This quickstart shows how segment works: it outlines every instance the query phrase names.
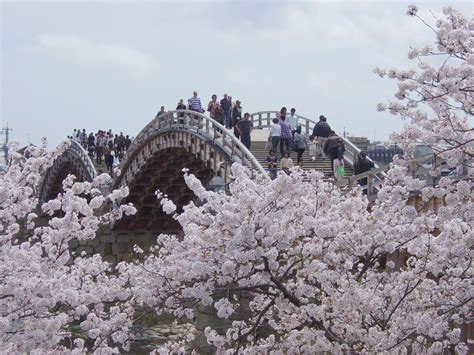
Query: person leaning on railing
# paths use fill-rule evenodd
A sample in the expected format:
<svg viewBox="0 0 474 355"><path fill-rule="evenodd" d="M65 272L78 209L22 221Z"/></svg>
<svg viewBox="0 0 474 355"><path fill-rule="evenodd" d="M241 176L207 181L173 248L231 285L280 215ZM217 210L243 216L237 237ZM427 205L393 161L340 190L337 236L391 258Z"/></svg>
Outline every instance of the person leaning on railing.
<svg viewBox="0 0 474 355"><path fill-rule="evenodd" d="M234 107L233 106L232 115L232 121L234 129L234 135L238 138L240 138L240 134L236 127L242 117L242 112L241 101L237 100Z"/></svg>
<svg viewBox="0 0 474 355"><path fill-rule="evenodd" d="M363 173L369 171L373 168L374 168L374 163L368 159L367 158L366 154L364 152L360 152L357 160L354 165L354 175L362 174ZM366 176L365 178L363 178L358 181L359 185L364 186L365 186L364 190L363 190L366 195L367 193L367 189L366 184L367 186L368 180Z"/></svg>
<svg viewBox="0 0 474 355"><path fill-rule="evenodd" d="M186 105L184 105L183 99L180 99L177 105L176 110L186 110ZM184 124L184 116L185 116L184 112L182 112L178 114L178 123L180 124Z"/></svg>

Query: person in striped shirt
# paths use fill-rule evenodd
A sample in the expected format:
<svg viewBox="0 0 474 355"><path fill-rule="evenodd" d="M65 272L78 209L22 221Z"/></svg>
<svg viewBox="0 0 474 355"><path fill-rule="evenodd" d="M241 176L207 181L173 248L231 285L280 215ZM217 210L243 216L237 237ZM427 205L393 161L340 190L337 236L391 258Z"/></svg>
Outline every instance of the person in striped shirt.
<svg viewBox="0 0 474 355"><path fill-rule="evenodd" d="M280 152L282 157L286 153L291 154L290 143L293 137L291 130L291 128L287 122L286 121L286 117L282 115L281 117L280 115L280 125L281 129L280 140ZM283 148L286 147L286 149Z"/></svg>
<svg viewBox="0 0 474 355"><path fill-rule="evenodd" d="M194 90L193 95L189 100L188 98L188 106L189 110L195 111L201 113L205 112L203 111L200 98L196 95L198 95L197 91L195 91Z"/></svg>

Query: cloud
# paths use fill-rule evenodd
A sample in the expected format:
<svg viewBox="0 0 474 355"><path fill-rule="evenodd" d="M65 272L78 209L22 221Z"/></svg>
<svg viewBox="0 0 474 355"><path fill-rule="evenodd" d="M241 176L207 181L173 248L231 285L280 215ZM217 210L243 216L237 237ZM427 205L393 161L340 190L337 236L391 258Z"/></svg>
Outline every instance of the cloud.
<svg viewBox="0 0 474 355"><path fill-rule="evenodd" d="M130 75L140 77L150 73L156 68L157 64L152 57L136 49L117 45L96 43L80 37L72 35L42 34L37 37L37 44L43 49L54 55L79 65L90 65L107 67L111 66L129 73Z"/></svg>
<svg viewBox="0 0 474 355"><path fill-rule="evenodd" d="M310 45L314 43L322 47L332 49L351 49L370 48L381 43L390 44L394 42L398 44L415 42L423 43L430 39L430 33L426 31L420 23L405 15L408 3L391 1L374 2L349 1L292 2L280 2L280 6L267 7L267 3L256 2L251 4L244 4L245 16L239 3L230 3L226 8L216 8L221 13L209 20L225 41L240 38L243 34L246 39L241 42L250 42L257 37L265 41L286 42L290 48L294 43L306 42ZM243 19L235 23L223 22L231 12L234 17ZM428 7L423 9L426 13L428 19L432 18Z"/></svg>

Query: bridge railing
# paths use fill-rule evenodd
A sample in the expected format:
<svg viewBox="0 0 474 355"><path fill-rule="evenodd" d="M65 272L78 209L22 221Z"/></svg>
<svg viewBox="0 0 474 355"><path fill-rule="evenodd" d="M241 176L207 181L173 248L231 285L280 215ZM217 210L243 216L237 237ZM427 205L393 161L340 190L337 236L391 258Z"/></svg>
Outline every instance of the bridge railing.
<svg viewBox="0 0 474 355"><path fill-rule="evenodd" d="M86 177L87 181L91 181L97 176L97 172L94 165L87 152L80 143L72 139L69 139L70 144L63 154L67 154L73 157L75 162L81 164L85 171L87 176ZM54 169L54 166L51 166L44 175L40 184L40 188L38 192L39 202L45 202L47 191L47 186L50 182L51 175L51 169Z"/></svg>
<svg viewBox="0 0 474 355"><path fill-rule="evenodd" d="M134 156L137 151L146 142L161 131L170 130L189 130L204 138L221 149L232 161L240 163L248 168L253 175L254 170L261 174L267 175L265 170L249 150L234 135L231 131L226 129L223 125L211 118L201 113L189 110L175 110L166 112L161 115L156 117L144 127L132 142L127 151L122 161L127 162L129 158ZM119 167L123 170L123 165Z"/></svg>
<svg viewBox="0 0 474 355"><path fill-rule="evenodd" d="M74 140L70 140L71 144L68 149L68 151L69 151L78 157L84 166L89 176L90 180L92 180L97 176L97 172L94 165L87 152L80 143Z"/></svg>

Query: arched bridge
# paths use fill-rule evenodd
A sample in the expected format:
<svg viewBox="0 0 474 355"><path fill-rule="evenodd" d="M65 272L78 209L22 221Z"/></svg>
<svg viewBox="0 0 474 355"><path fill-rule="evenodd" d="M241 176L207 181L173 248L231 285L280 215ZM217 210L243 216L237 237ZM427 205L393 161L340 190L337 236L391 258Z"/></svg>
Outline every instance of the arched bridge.
<svg viewBox="0 0 474 355"><path fill-rule="evenodd" d="M82 146L77 142L73 140L70 140L70 145L63 154L58 157L42 178L39 193L39 200L41 204L57 196L62 187L62 181L66 178L68 174L74 174L79 181L90 181L97 176L97 171L92 161Z"/></svg>
<svg viewBox="0 0 474 355"><path fill-rule="evenodd" d="M234 136L233 131L227 129L210 117L193 111L180 110L168 112L154 119L143 128L130 145L119 166L120 173L113 178L112 189L126 185L131 190L127 202L131 202L138 208L138 213L134 216L123 219L114 227L118 230L144 230L158 232L175 231L178 227L174 220L164 214L156 200L155 190L159 190L168 195L177 205L178 209L187 204L194 196L185 184L182 175L182 169L187 168L199 178L210 189L225 189L231 178L229 168L235 161L246 167L249 175L265 174L266 152L263 142L254 142L250 151ZM79 180L92 180L97 174L97 170L84 148L74 140L69 147L54 163L53 167L49 169L43 179L40 191L40 201L43 202L57 195L61 188L63 179L70 173L75 174ZM270 127L273 118L277 117L278 111L265 111L252 114L251 119L256 130ZM359 151L353 144L343 138L346 145L345 161L349 171ZM325 171L330 170L330 161L319 159L314 162L308 161L306 168L314 168ZM301 116L297 116L305 134L310 135L316 122Z"/></svg>

